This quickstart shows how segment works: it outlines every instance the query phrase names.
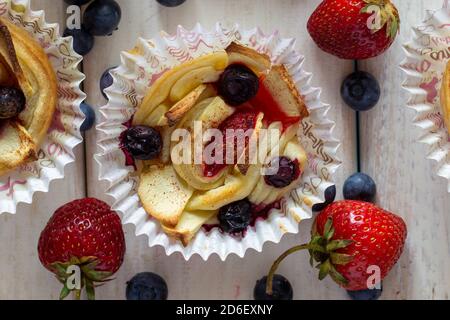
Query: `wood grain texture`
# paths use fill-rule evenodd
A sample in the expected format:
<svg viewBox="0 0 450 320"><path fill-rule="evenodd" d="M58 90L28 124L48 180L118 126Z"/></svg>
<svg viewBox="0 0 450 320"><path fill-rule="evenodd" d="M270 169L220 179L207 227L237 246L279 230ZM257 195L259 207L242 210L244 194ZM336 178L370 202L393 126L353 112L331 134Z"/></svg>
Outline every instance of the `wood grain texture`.
<svg viewBox="0 0 450 320"><path fill-rule="evenodd" d="M450 289L450 276L447 271L450 264L448 232L450 225L450 197L446 190L446 182L435 175L432 161L425 159L426 146L414 142L420 133L412 126L413 111L406 109L406 94L401 88L403 75L397 66L404 57L400 45L410 38L412 26L420 23L426 8L439 8L442 0L419 0L401 1L394 1L400 10L402 21L402 29L399 39L385 55L362 63L360 68L374 73L382 85L382 101L375 109L361 115L361 149L363 170L374 177L378 185L378 202L383 206L401 215L406 219L409 229L408 244L400 262L384 282L384 299L439 299L448 298ZM89 103L96 108L106 103L99 90L99 78L104 70L119 63L119 51L131 48L139 36L150 38L162 30L173 32L178 24L191 28L197 21L211 28L216 21L237 22L248 29L259 25L266 33L278 29L283 37L296 37L298 50L306 56L304 68L314 74L312 84L323 88L322 100L333 105L328 117L336 121L335 135L343 142L338 154L343 164L336 177L339 192L346 177L356 170L356 138L354 113L342 103L339 93L340 82L353 70L351 62L342 61L320 51L313 43L306 31L306 21L320 0L189 0L178 8L164 8L152 0L119 0L124 15L120 28L112 37L97 38L94 50L85 57L84 68L87 78L85 85ZM187 262L178 254L166 257L163 248L148 248L146 236L136 237L132 225L125 226L127 249L125 261L115 280L97 289L98 299L124 299L126 282L137 272L151 271L161 274L168 282L170 299L251 299L255 281L266 273L273 259L290 246L308 240L311 221L301 223L299 235L287 235L278 245L266 244L262 253L249 252L243 260L234 256L222 263L215 255L207 263L196 257ZM0 215L0 299L27 298L56 299L61 285L39 263L36 250L39 233L54 210L64 203L85 195L84 178L83 145L77 148L77 164L67 167L65 180L53 182L50 194L37 194L34 204L21 206L16 216ZM319 283L316 279L316 271L310 268L306 252L289 258L282 265L279 272L287 277L294 287L294 299L345 299L347 294L328 279ZM93 159L96 148L96 132L92 129L86 137L87 195L110 201L104 194L105 185L98 182L97 165ZM32 0L34 9L44 9L48 21L64 21L63 1L47 0Z"/></svg>
<svg viewBox="0 0 450 320"><path fill-rule="evenodd" d="M161 30L173 33L178 24L190 29L199 21L206 27L212 28L218 20L227 24L238 23L245 28L253 28L259 26L267 33L278 30L283 37L293 37L297 39L297 48L306 58L304 69L313 73L312 85L323 88L322 100L333 105L328 116L337 122L335 135L345 142L339 150L339 156L344 163L337 175L338 185L342 185L343 179L356 169L356 146L354 114L343 105L339 96L340 83L351 70L352 66L351 62L341 61L322 52L315 46L306 31L306 21L319 2L315 1L233 0L188 0L182 6L175 8L166 8L159 5L153 0L143 0L135 1L119 0L123 15L120 29L109 38L97 38L95 49L85 59L84 68L87 78L85 86L89 102L96 107L106 103L99 90L99 79L104 70L119 63L120 59L119 52L133 47L138 37L151 38ZM122 268L117 275L117 280L97 290L99 298L112 299L123 299L125 291L125 282L138 272L150 270L161 274L168 282L171 299L235 299L252 298L252 292L255 282L266 273L272 261L284 250L308 238L311 222L307 221L301 224L299 235L286 236L279 245L267 244L261 254L249 252L243 260L233 256L223 263L216 256L205 263L198 256L186 263L180 255L166 257L162 248L149 248L145 237L135 237L133 226L125 226L127 245L126 259ZM295 299L344 298L346 293L337 287L329 280L317 285L315 271L309 267L307 255L305 253L289 258L279 271L287 276L295 287ZM89 155L87 159L88 175L88 194L105 200L105 185L98 182L97 164ZM88 155L94 154L96 148L96 132L90 131L86 140Z"/></svg>
<svg viewBox="0 0 450 320"><path fill-rule="evenodd" d="M0 257L0 299L58 299L61 287L57 280L45 269L40 264L37 252L37 244L40 233L55 210L63 204L76 198L81 198L85 196L85 179L84 144L79 144L74 151L77 161L65 167L65 179L53 181L50 186L50 193L37 193L34 197L32 205L20 204L16 215L5 214L0 216ZM46 21L64 23L65 19L65 11L63 1L32 0L32 10L38 10L45 9Z"/></svg>
<svg viewBox="0 0 450 320"><path fill-rule="evenodd" d="M447 191L447 182L435 174L435 163L426 159L427 146L416 142L421 132L411 124L415 112L405 107L409 94L400 87L406 75L398 68L405 56L400 46L411 39L411 28L420 24L424 20L426 9L435 10L441 8L443 1L439 0L431 1L396 1L401 17L402 24L400 36L390 50L384 55L361 64L361 69L373 73L380 82L382 88L381 101L374 109L361 115L361 150L363 171L374 177L378 185L378 203L385 208L397 213L406 220L409 231L406 249L399 263L385 282L384 298L400 299L448 299L450 292L450 276L447 271L450 263L450 246L448 235L450 224L450 195Z"/></svg>

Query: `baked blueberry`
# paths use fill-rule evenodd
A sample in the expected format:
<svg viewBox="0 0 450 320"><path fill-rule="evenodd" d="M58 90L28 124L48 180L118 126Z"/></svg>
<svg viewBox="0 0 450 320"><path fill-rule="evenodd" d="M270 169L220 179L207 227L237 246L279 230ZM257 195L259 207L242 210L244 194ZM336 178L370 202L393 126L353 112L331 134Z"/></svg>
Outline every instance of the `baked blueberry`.
<svg viewBox="0 0 450 320"><path fill-rule="evenodd" d="M118 3L114 0L96 0L87 7L83 17L83 22L88 32L95 36L105 36L110 35L118 28L121 18L121 9Z"/></svg>
<svg viewBox="0 0 450 320"><path fill-rule="evenodd" d="M105 70L100 79L100 88L101 92L105 99L108 99L104 91L106 88L110 87L113 83L113 79L110 73L111 70L116 68L117 67L112 67Z"/></svg>
<svg viewBox="0 0 450 320"><path fill-rule="evenodd" d="M380 96L380 87L378 82L371 74L362 71L358 71L351 74L346 78L342 84L341 89L341 95L346 104L356 111L366 111L374 107L378 103Z"/></svg>
<svg viewBox="0 0 450 320"><path fill-rule="evenodd" d="M81 6L90 2L92 0L64 0L64 2L70 5L76 5Z"/></svg>
<svg viewBox="0 0 450 320"><path fill-rule="evenodd" d="M135 275L131 280L127 282L126 292L126 296L127 300L167 300L168 294L168 288L166 283L164 279L158 275L154 273L148 272L143 272Z"/></svg>
<svg viewBox="0 0 450 320"><path fill-rule="evenodd" d="M157 0L157 2L164 6L169 7L175 7L180 5L184 3L187 0Z"/></svg>
<svg viewBox="0 0 450 320"><path fill-rule="evenodd" d="M243 65L238 64L234 64L227 67L220 77L218 84L218 90L220 95L222 96L226 103L232 106L237 106L246 102L255 97L259 89L259 79L253 71Z"/></svg>
<svg viewBox="0 0 450 320"><path fill-rule="evenodd" d="M362 173L355 173L348 178L344 183L343 192L344 198L348 200L359 200L368 202L372 202L375 200L376 192L376 185L372 178L366 174Z"/></svg>
<svg viewBox="0 0 450 320"><path fill-rule="evenodd" d="M0 119L7 119L12 118L18 115L25 109L26 99L22 91L19 89L11 87L0 87Z"/></svg>
<svg viewBox="0 0 450 320"><path fill-rule="evenodd" d="M251 204L248 199L244 199L239 201L229 204L221 208L219 211L218 219L219 219L221 229L225 232L230 233L238 233L246 230L250 223L251 217Z"/></svg>
<svg viewBox="0 0 450 320"><path fill-rule="evenodd" d="M295 180L299 177L300 171L298 161L292 161L289 157L282 156L273 159L271 164L269 170L277 170L276 174L265 175L265 183L276 188L283 188L288 186Z"/></svg>
<svg viewBox="0 0 450 320"><path fill-rule="evenodd" d="M125 131L122 137L122 144L131 154L135 159L142 160L150 160L158 157L161 152L162 148L162 138L160 133L155 129L150 127L144 126L135 126L130 128Z"/></svg>
<svg viewBox="0 0 450 320"><path fill-rule="evenodd" d="M90 106L84 102L80 104L80 108L84 115L85 115L85 119L80 128L81 131L83 132L88 130L91 129L95 122L96 116L94 111L91 106Z"/></svg>
<svg viewBox="0 0 450 320"><path fill-rule="evenodd" d="M72 36L73 38L73 45L75 52L83 56L87 54L91 51L94 46L95 40L94 41L94 36L91 34L82 26L80 29L72 29L66 28L64 32L63 36Z"/></svg>
<svg viewBox="0 0 450 320"><path fill-rule="evenodd" d="M275 274L273 278L272 287L272 294L270 295L266 294L267 276L265 276L256 282L254 290L254 300L293 300L293 291L292 287L290 283L283 275Z"/></svg>
<svg viewBox="0 0 450 320"><path fill-rule="evenodd" d="M378 300L382 293L382 287L381 285L380 289L374 288L375 289L370 289L355 291L347 291L348 294L352 300Z"/></svg>
<svg viewBox="0 0 450 320"><path fill-rule="evenodd" d="M336 187L334 184L326 189L324 194L325 198L325 202L313 205L312 210L315 212L319 212L326 208L325 207L334 202L336 195Z"/></svg>

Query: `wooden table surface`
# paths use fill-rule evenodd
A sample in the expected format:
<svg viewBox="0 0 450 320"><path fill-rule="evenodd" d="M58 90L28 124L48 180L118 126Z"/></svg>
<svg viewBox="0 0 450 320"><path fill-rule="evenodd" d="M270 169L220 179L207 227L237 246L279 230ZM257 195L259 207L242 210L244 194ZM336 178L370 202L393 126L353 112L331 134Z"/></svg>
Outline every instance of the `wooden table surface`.
<svg viewBox="0 0 450 320"><path fill-rule="evenodd" d="M361 63L360 68L371 72L381 81L382 97L377 107L361 115L360 133L361 169L376 180L378 188L378 203L383 207L399 214L406 220L409 230L406 248L399 262L384 282L383 299L448 299L450 292L450 239L450 195L447 191L447 182L435 174L433 162L425 159L426 146L415 142L420 133L412 125L413 112L405 107L407 94L401 87L404 76L398 66L404 57L401 45L411 38L411 27L421 23L427 9L439 9L443 0L396 0L402 22L401 33L392 48L384 55ZM157 4L155 0L119 0L123 14L120 29L111 37L97 38L94 50L84 58L83 69L87 77L84 86L89 102L97 110L105 102L99 90L99 78L104 70L119 63L120 52L133 46L138 36L150 38L161 30L174 32L178 23L190 29L197 21L210 28L218 21L229 23L237 22L247 29L259 25L266 33L277 29L285 37L297 38L297 49L306 56L304 68L314 74L312 84L323 88L322 100L333 105L328 116L336 122L335 134L342 143L338 154L343 163L336 176L339 199L344 179L357 169L357 145L356 116L341 100L339 90L341 82L352 70L352 63L338 59L322 52L313 43L306 30L307 19L320 1L316 0L187 0L185 4L176 8L166 8ZM37 243L40 232L55 209L73 199L90 196L109 201L104 192L106 186L98 181L97 165L93 158L96 148L96 131L92 130L85 135L85 143L76 149L77 162L66 168L65 179L53 182L50 193L36 195L32 205L21 205L16 215L0 215L0 299L57 299L61 285L40 265L37 255ZM136 237L132 225L125 226L127 249L125 261L115 280L97 289L97 299L124 299L125 282L138 272L153 271L163 276L168 283L170 299L251 299L255 281L266 273L274 258L291 246L308 240L311 221L301 223L299 235L286 235L280 244L266 244L261 254L251 251L242 259L232 256L222 263L215 255L205 263L198 255L187 262L178 254L167 257L162 248L149 248L145 237ZM278 270L292 282L295 299L347 299L346 293L329 279L319 282L316 278L316 271L309 267L307 254L303 253L289 258ZM65 23L65 3L61 0L32 0L32 9L45 9L47 22Z"/></svg>

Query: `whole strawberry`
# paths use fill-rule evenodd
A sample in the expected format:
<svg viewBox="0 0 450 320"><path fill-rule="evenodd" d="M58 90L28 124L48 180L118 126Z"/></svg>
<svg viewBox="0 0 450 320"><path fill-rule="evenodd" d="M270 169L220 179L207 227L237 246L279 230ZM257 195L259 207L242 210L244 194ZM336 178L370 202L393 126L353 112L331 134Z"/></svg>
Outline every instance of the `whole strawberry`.
<svg viewBox="0 0 450 320"><path fill-rule="evenodd" d="M324 0L313 13L308 22L307 29L315 43L324 51L343 59L367 59L381 54L390 47L399 31L400 21L399 15L397 10L390 0Z"/></svg>
<svg viewBox="0 0 450 320"><path fill-rule="evenodd" d="M104 282L119 269L123 261L125 250L125 244L121 221L117 213L113 212L107 204L99 200L91 198L72 201L58 209L53 215L40 235L38 247L39 258L44 267L53 272L64 285L60 295L61 300L67 297L72 290L76 298L80 298L81 290L85 286L87 295L90 300L95 299L94 287L96 282ZM69 266L78 266L81 273L79 288L70 289L68 278L73 274L73 270L68 270Z"/></svg>
<svg viewBox="0 0 450 320"><path fill-rule="evenodd" d="M274 274L280 262L293 252L306 249L310 252L312 266L316 261L319 271L319 279L323 279L329 274L335 282L348 290L363 290L375 285L385 277L399 258L402 253L407 234L407 229L403 219L368 202L349 200L344 200L330 204L317 216L314 224L310 243L291 248L279 257L272 267L269 277ZM270 292L271 281L267 281L269 294ZM375 275L379 275L378 279L371 280Z"/></svg>

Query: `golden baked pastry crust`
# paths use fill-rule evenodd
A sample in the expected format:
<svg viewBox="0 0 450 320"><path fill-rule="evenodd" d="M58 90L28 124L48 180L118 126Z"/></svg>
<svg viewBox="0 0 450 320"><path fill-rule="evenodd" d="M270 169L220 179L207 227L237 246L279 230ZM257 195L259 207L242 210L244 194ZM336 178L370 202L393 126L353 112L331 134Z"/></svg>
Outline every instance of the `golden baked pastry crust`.
<svg viewBox="0 0 450 320"><path fill-rule="evenodd" d="M447 130L450 135L450 60L449 60L446 66L446 70L444 72L441 89L440 95L442 114L444 118L445 125L447 126Z"/></svg>
<svg viewBox="0 0 450 320"><path fill-rule="evenodd" d="M22 89L26 98L26 107L15 120L9 120L8 125L17 132L9 131L10 135L3 135L1 144L17 137L21 137L20 143L16 143L17 152L6 154L0 154L0 176L21 165L36 159L36 154L49 129L57 103L57 78L48 58L41 45L24 30L4 18L0 18L0 59L2 78L6 79L5 72L15 79L16 84Z"/></svg>

